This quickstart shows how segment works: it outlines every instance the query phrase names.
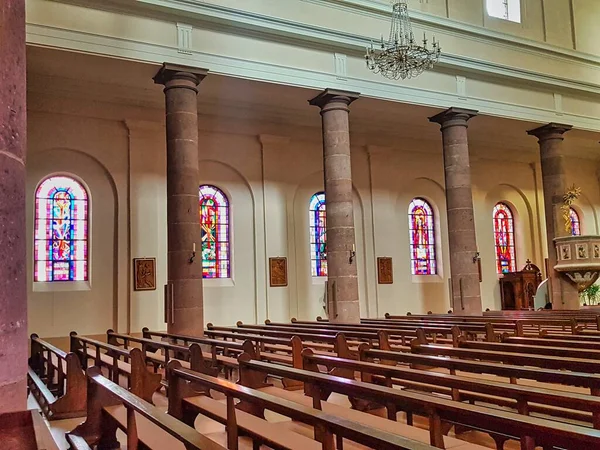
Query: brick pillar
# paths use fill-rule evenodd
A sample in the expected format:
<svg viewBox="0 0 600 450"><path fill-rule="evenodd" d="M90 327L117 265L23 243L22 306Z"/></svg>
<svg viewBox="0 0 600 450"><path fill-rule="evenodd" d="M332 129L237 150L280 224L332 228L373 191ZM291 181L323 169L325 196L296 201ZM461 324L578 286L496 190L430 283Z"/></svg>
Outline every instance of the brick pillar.
<svg viewBox="0 0 600 450"><path fill-rule="evenodd" d="M332 322L349 323L360 323L360 311L356 260L352 253L355 248L355 241L349 126L349 105L359 97L358 93L327 89L316 97L309 101L310 105L321 107L323 142L325 198L326 202L327 263L328 275L328 304L329 318Z"/></svg>
<svg viewBox="0 0 600 450"><path fill-rule="evenodd" d="M206 70L168 64L164 64L154 79L155 83L164 85L166 104L167 172L168 278L165 302L168 332L201 336L204 330L202 265L201 250L201 233L199 215L199 166L198 137L197 86L207 74ZM196 246L197 256L191 261L193 246Z"/></svg>
<svg viewBox="0 0 600 450"><path fill-rule="evenodd" d="M576 286L553 269L557 262L557 256L554 244L554 238L568 235L563 223L561 208L563 201L563 196L566 192L567 186L564 162L565 157L562 147L565 133L572 129L571 125L551 123L529 131L528 134L537 137L539 142L541 163L548 252L548 266L549 292L554 309L579 309L579 294Z"/></svg>
<svg viewBox="0 0 600 450"><path fill-rule="evenodd" d="M468 143L467 123L469 119L477 115L477 111L455 108L451 108L428 119L441 125L443 145L447 210L448 220L448 233L452 290L452 307L454 312L458 314L482 314L482 309L478 266L477 261L477 247L474 218L470 167Z"/></svg>
<svg viewBox="0 0 600 450"><path fill-rule="evenodd" d="M26 150L26 65L25 42L25 0L1 0L0 6L0 262L0 413L26 409L27 339L26 246L25 162Z"/></svg>

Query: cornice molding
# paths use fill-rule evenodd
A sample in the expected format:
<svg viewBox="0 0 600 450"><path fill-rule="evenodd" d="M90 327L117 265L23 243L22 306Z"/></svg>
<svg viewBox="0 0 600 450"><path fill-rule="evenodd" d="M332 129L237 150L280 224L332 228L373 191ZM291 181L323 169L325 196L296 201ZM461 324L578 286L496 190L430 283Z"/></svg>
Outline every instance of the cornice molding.
<svg viewBox="0 0 600 450"><path fill-rule="evenodd" d="M558 114L555 110L527 106L474 97L465 98L455 94L410 87L385 80L374 81L348 76L345 81L339 81L334 73L310 70L193 51L191 55L180 54L177 48L150 43L40 25L27 24L27 42L31 44L127 59L160 65L165 61L179 64L210 68L212 73L320 90L329 87L361 92L363 96L439 108L461 107L479 110L481 114L510 118L532 122L546 123L560 121L567 121L578 128L594 131L600 131L600 118L564 113Z"/></svg>
<svg viewBox="0 0 600 450"><path fill-rule="evenodd" d="M285 37L289 43L301 46L318 44L327 47L333 52L339 50L350 56L363 57L364 49L371 41L372 37L329 29L317 26L202 2L198 0L138 0L133 4L124 0L104 0L100 6L95 0L49 0L57 2L176 22L184 19L189 23L208 22L226 29L235 29L238 35L256 37L257 31L263 39L269 35L273 38ZM442 29L462 38L474 39L541 56L555 58L564 62L583 64L598 70L600 80L600 57L505 34L448 19L416 12L410 12L415 22L432 31ZM475 73L505 78L511 82L515 80L526 84L537 83L547 88L551 87L600 95L600 84L590 83L513 67L475 58L443 53L438 67L451 71L457 75ZM390 15L387 5L371 0L300 0L306 2L342 9L349 12L381 17Z"/></svg>
<svg viewBox="0 0 600 450"><path fill-rule="evenodd" d="M479 41L484 40L510 47L517 46L520 51L524 50L538 54L542 53L563 59L595 65L600 64L600 56L582 52L530 39L520 37L444 17L423 13L419 11L410 10L411 21L425 28L442 29L459 37L468 37L475 38ZM391 17L390 8L388 2L373 0L299 0L305 2L328 6L371 17Z"/></svg>

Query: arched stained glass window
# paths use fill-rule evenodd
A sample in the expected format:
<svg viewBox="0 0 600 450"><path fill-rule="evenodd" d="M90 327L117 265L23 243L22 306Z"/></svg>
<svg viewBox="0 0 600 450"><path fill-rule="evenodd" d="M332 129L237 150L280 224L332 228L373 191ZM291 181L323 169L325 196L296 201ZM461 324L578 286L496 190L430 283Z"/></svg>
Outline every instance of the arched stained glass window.
<svg viewBox="0 0 600 450"><path fill-rule="evenodd" d="M76 180L67 176L51 176L41 182L35 193L34 282L83 281L88 281L88 195L84 187Z"/></svg>
<svg viewBox="0 0 600 450"><path fill-rule="evenodd" d="M435 241L434 218L432 207L427 201L421 198L415 198L410 203L408 212L409 216L409 228L411 263L411 270L413 275L433 275L437 273L435 248Z"/></svg>
<svg viewBox="0 0 600 450"><path fill-rule="evenodd" d="M497 203L493 210L493 219L495 247L497 266L497 272L501 273L516 272L515 242L514 225L513 214L509 206L503 203Z"/></svg>
<svg viewBox="0 0 600 450"><path fill-rule="evenodd" d="M323 277L327 276L326 243L326 215L325 192L318 192L313 195L310 200L309 211L310 237L311 259L311 268L313 277Z"/></svg>
<svg viewBox="0 0 600 450"><path fill-rule="evenodd" d="M227 197L221 190L214 186L208 185L201 185L199 188L199 209L201 228L201 246L203 278L230 278L230 240L229 217L229 202Z"/></svg>
<svg viewBox="0 0 600 450"><path fill-rule="evenodd" d="M580 222L580 220L579 215L575 209L571 208L570 207L569 215L571 223L571 232L573 236L577 236L581 235Z"/></svg>

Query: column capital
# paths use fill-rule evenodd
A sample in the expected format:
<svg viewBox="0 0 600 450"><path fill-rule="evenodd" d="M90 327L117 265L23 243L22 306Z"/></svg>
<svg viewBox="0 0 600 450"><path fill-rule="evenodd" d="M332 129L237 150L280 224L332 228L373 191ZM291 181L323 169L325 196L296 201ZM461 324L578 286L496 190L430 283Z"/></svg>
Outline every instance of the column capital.
<svg viewBox="0 0 600 450"><path fill-rule="evenodd" d="M181 65L168 63L164 63L153 79L155 83L164 85L166 89L173 87L179 87L195 89L208 74L208 69L204 69Z"/></svg>
<svg viewBox="0 0 600 450"><path fill-rule="evenodd" d="M360 97L360 93L356 92L331 89L327 88L315 97L308 101L311 106L317 106L323 109L332 103L341 103L345 106L345 110L354 101Z"/></svg>
<svg viewBox="0 0 600 450"><path fill-rule="evenodd" d="M467 126L467 122L472 118L478 115L478 110L465 109L461 108L452 107L429 118L429 121L440 124L442 127L442 129L449 126L457 126L455 125Z"/></svg>
<svg viewBox="0 0 600 450"><path fill-rule="evenodd" d="M563 139L563 134L571 130L573 125L561 124L552 122L537 128L527 131L527 134L537 137L539 141L543 141L549 139Z"/></svg>

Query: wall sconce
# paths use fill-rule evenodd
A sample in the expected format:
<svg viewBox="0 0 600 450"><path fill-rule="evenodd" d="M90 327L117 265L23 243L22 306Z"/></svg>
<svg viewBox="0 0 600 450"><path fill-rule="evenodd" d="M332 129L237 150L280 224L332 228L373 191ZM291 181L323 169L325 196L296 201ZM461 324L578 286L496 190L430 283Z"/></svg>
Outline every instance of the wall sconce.
<svg viewBox="0 0 600 450"><path fill-rule="evenodd" d="M194 261L196 256L196 244L194 241L193 245L192 254L190 258L189 257L189 262L191 265Z"/></svg>
<svg viewBox="0 0 600 450"><path fill-rule="evenodd" d="M349 263L350 264L352 264L356 255L355 246L355 244L353 244L352 249L350 252Z"/></svg>

